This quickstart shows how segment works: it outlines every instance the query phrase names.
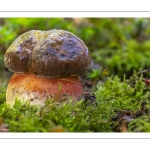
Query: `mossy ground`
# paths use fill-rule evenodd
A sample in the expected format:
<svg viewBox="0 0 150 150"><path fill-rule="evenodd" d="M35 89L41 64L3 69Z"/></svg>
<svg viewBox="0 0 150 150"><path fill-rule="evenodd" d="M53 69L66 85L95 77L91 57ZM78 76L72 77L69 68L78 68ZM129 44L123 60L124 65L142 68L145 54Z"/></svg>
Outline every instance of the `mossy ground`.
<svg viewBox="0 0 150 150"><path fill-rule="evenodd" d="M145 84L142 80L142 76L137 73L133 73L135 74L129 78L131 79L125 79L121 80L118 76L108 78L105 82L96 84L96 87L93 93L95 96L95 100L87 105L86 104L84 99L80 100L79 102L74 105L70 102L71 103L54 104L52 100L48 100L45 106L39 109L37 106L32 106L28 103L22 103L17 99L15 104L12 108L5 104L5 96L6 86L1 86L0 99L0 117L1 131L16 132L123 132L124 130L130 132L150 132L150 122L149 124L150 116L150 87Z"/></svg>
<svg viewBox="0 0 150 150"><path fill-rule="evenodd" d="M137 73L133 73L135 69L137 71L141 68L146 71L150 66L150 51L149 53L150 45L150 18L0 18L0 131L17 132L86 132L122 132L126 131L131 132L150 132L150 87L143 82L141 78L150 78L150 73L141 74L141 71ZM71 102L67 104L54 105L51 101L47 103L45 107L39 108L32 106L29 103L23 104L17 99L15 106L11 108L5 104L5 94L7 85L12 74L7 69L4 64L4 55L7 49L16 38L25 32L33 29L36 30L41 30L62 29L71 32L81 38L88 47L92 60L91 68L83 78L81 78L84 84L84 91L90 93L90 97L83 97L76 105L72 105ZM89 104L85 104L86 101Z"/></svg>

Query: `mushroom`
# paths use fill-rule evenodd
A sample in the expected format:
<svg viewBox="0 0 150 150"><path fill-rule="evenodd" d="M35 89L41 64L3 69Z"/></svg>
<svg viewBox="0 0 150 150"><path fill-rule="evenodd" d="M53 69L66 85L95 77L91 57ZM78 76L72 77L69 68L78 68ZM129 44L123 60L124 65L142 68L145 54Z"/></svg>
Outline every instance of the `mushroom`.
<svg viewBox="0 0 150 150"><path fill-rule="evenodd" d="M44 106L46 99L53 98L56 103L60 103L66 100L67 102L70 98L74 102L82 98L83 92L83 87L78 75L84 75L90 66L90 58L88 50L83 41L73 34L67 31L63 30L58 30L54 29L48 31L32 30L25 33L18 37L10 46L7 50L4 56L4 61L5 65L8 69L14 73L9 82L6 93L6 103L12 106L17 98L21 99L23 101L30 101L31 104L35 105Z"/></svg>

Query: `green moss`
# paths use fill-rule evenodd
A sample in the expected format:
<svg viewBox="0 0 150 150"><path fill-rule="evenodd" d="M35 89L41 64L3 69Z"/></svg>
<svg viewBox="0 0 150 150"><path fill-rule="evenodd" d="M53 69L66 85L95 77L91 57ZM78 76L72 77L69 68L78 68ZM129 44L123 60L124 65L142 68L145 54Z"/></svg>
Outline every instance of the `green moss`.
<svg viewBox="0 0 150 150"><path fill-rule="evenodd" d="M1 83L0 90L0 105L4 103L5 102L6 88L6 83Z"/></svg>
<svg viewBox="0 0 150 150"><path fill-rule="evenodd" d="M150 114L148 114L143 116L142 116L133 120L133 121L129 123L128 128L130 132L150 132Z"/></svg>
<svg viewBox="0 0 150 150"><path fill-rule="evenodd" d="M139 78L136 72L130 79L126 79L125 76L122 82L118 76L114 77L108 78L105 83L97 84L97 88L94 93L96 97L96 104L94 103L89 106L84 106L84 100L80 100L77 104L73 105L70 100L70 103L55 104L51 101L47 101L45 106L41 108L33 106L28 103L21 103L18 99L12 108L5 104L5 94L1 94L0 100L3 99L0 105L0 117L3 121L3 123L8 125L9 132L50 132L59 126L61 126L65 132L115 132L114 128L119 125L118 120L113 120L117 113L126 111L130 112L130 117L134 119L128 124L129 131L134 132L150 132L149 125L150 99L150 87L146 85L142 80L142 76ZM145 105L143 110L143 104ZM144 113L138 113L142 111Z"/></svg>

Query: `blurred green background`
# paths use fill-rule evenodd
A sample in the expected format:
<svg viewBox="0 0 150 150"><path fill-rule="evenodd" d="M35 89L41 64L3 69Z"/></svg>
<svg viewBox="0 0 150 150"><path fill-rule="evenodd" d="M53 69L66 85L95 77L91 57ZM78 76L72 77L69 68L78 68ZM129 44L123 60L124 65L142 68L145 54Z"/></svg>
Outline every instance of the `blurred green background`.
<svg viewBox="0 0 150 150"><path fill-rule="evenodd" d="M148 69L150 66L150 19L144 18L0 18L0 82L1 82L10 78L11 74L5 67L3 61L5 52L12 42L20 35L27 31L32 30L42 30L61 29L69 31L76 35L83 40L89 49L93 61L96 64L92 66L94 70L88 75L92 78L95 78L100 75L101 71L95 71L98 70L106 70L108 76L117 75L122 78L124 74L128 77L132 75L134 70L139 70L140 68L144 69Z"/></svg>

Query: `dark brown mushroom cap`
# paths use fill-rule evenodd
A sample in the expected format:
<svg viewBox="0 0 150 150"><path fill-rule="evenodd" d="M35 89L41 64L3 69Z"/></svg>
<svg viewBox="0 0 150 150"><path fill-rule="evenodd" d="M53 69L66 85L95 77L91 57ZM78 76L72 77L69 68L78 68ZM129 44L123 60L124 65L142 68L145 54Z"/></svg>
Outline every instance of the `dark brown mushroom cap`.
<svg viewBox="0 0 150 150"><path fill-rule="evenodd" d="M83 42L83 41L68 31L60 30L53 29L48 31L32 30L25 33L18 37L10 46L7 50L4 57L4 62L6 66L9 70L13 72L24 73L31 73L40 76L49 78L53 77L70 76L84 75L87 70L90 66L90 59L88 51L88 49Z"/></svg>

